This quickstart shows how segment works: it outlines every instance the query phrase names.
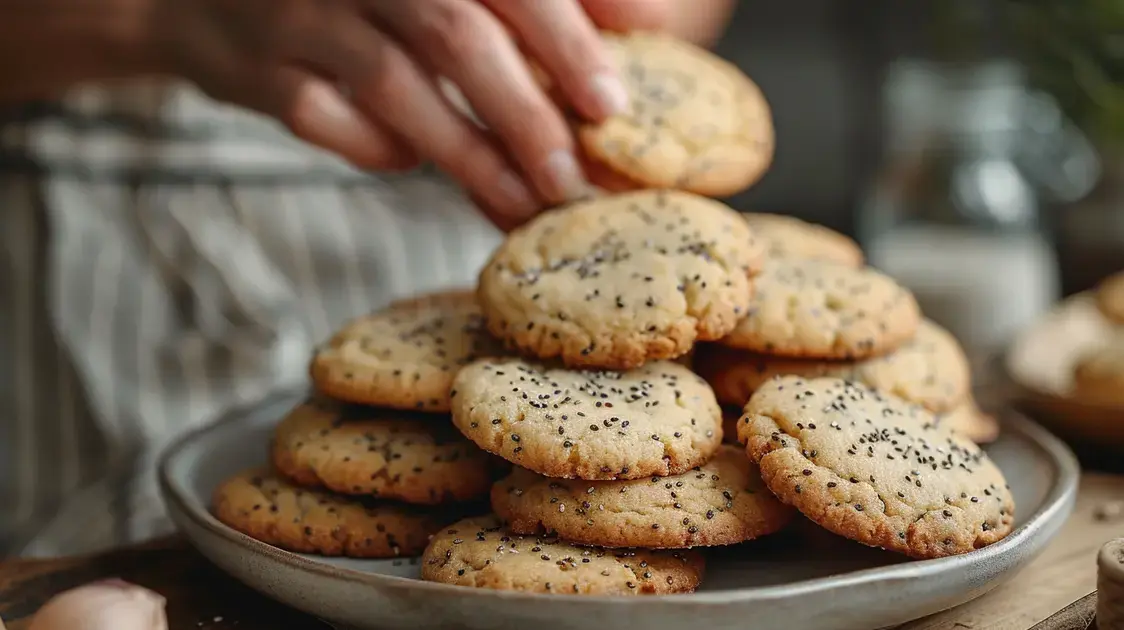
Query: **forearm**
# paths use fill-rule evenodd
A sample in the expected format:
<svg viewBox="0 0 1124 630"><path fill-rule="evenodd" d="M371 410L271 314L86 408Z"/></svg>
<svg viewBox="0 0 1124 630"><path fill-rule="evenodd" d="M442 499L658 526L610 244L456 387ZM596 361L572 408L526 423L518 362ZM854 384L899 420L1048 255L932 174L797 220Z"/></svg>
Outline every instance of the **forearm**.
<svg viewBox="0 0 1124 630"><path fill-rule="evenodd" d="M147 31L150 20L148 13L149 0L0 0L0 102L40 98L52 95L82 81L124 77L157 72L159 65L153 55Z"/></svg>
<svg viewBox="0 0 1124 630"><path fill-rule="evenodd" d="M680 37L701 45L708 46L714 43L724 31L735 7L736 0L672 0L672 10L667 26L668 31Z"/></svg>

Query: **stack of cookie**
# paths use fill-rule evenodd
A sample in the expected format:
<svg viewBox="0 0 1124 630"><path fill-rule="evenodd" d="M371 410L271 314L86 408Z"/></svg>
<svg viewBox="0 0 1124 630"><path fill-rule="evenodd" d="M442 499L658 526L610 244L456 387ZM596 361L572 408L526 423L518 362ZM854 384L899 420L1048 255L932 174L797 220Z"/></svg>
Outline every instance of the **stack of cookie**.
<svg viewBox="0 0 1124 630"><path fill-rule="evenodd" d="M734 436L729 424L755 391L775 376L796 375L808 378L834 376L862 383L916 404L936 414L938 422L980 444L994 440L999 431L996 420L979 409L970 392L970 364L956 338L935 323L923 318L912 295L891 278L864 266L864 255L856 243L840 233L789 217L747 213L746 218L769 254L748 314L728 337L700 348L695 357L695 369L712 385L721 404L739 411L727 412L727 439Z"/></svg>
<svg viewBox="0 0 1124 630"><path fill-rule="evenodd" d="M554 577L518 588L573 593L669 593L695 588L703 559L689 548L739 543L781 530L795 513L767 492L755 467L738 447L722 445L721 410L709 385L675 359L689 352L698 340L717 340L730 332L745 313L762 257L744 220L724 204L683 192L653 191L615 195L553 211L511 234L482 272L478 295L490 331L520 356L479 360L462 369L453 383L452 410L454 424L477 445L517 465L512 474L495 485L490 496L495 518L454 525L427 549L422 565L423 578L469 585L512 581L510 572L529 563L528 556L511 553L530 548L540 564L534 574ZM592 553L634 570L616 573L582 559ZM675 572L645 570L656 561ZM655 555L649 550L685 550Z"/></svg>
<svg viewBox="0 0 1124 630"><path fill-rule="evenodd" d="M631 92L631 112L597 125L578 124L578 140L599 182L617 192L547 212L510 234L482 271L476 290L405 300L346 326L313 358L311 374L318 393L283 420L274 434L272 469L251 471L224 484L216 493L215 512L226 523L266 542L297 551L372 557L422 554L422 579L460 585L536 592L631 595L691 592L703 579L704 559L695 548L731 545L780 531L799 512L840 535L921 558L960 553L1000 539L1010 531L1014 507L1000 473L978 448L949 431L953 409L969 407L967 365L954 339L922 318L912 296L886 276L862 267L863 255L851 240L823 228L771 215L742 215L707 197L736 193L758 180L772 158L773 136L768 107L756 86L734 67L691 45L657 35L605 35ZM745 447L724 443L721 401L746 408L729 430ZM473 516L473 500L489 497L493 514ZM701 378L683 363L698 345ZM842 375L873 387L832 379L784 375Z"/></svg>
<svg viewBox="0 0 1124 630"><path fill-rule="evenodd" d="M292 551L369 558L418 556L439 528L464 515L483 511L475 504L485 498L500 468L496 459L477 448L452 427L449 416L450 384L458 368L479 357L500 353L501 347L483 329L481 315L471 292L450 292L402 301L346 325L313 358L311 372L317 394L301 404L280 422L273 436L271 468L248 471L224 483L215 493L214 510L219 519L252 537Z"/></svg>

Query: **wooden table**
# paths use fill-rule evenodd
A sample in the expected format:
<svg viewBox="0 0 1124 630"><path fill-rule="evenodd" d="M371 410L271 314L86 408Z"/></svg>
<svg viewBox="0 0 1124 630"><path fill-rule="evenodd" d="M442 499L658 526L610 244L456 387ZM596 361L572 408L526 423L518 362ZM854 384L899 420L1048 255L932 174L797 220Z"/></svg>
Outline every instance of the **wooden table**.
<svg viewBox="0 0 1124 630"><path fill-rule="evenodd" d="M24 630L29 618L46 599L60 591L103 577L120 577L162 593L168 600L167 609L171 630L328 630L324 624L264 598L219 572L177 537L94 557L51 560L22 560L0 564L0 616L11 630ZM932 630L954 628L981 630L1086 630L1094 598L1084 598L1095 590L1097 549L1106 541L1124 535L1124 517L1098 518L1098 507L1124 500L1124 476L1088 473L1083 476L1074 515L1054 542L1025 570L984 597L957 608L903 626L897 630ZM1068 614L1054 614L1074 603Z"/></svg>

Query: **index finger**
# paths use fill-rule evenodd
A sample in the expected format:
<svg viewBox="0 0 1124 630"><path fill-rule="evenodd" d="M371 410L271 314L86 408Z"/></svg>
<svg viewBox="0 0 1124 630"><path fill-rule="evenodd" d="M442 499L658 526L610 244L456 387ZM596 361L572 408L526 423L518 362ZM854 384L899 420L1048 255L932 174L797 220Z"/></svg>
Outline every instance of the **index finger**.
<svg viewBox="0 0 1124 630"><path fill-rule="evenodd" d="M599 121L607 117L625 112L629 105L628 94L593 22L576 0L553 0L525 2L513 2L509 0L480 0L514 30L519 40L531 51L535 58L551 75L561 92L577 111L591 120Z"/></svg>

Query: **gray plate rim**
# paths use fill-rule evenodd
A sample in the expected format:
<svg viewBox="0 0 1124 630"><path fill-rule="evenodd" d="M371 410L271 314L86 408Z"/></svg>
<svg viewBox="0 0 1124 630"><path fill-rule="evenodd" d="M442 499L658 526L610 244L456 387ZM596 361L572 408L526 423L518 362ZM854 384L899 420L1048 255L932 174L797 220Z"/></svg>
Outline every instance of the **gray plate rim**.
<svg viewBox="0 0 1124 630"><path fill-rule="evenodd" d="M1078 461L1069 447L1045 429L1015 410L1007 409L1000 415L1004 431L1024 433L1049 456L1058 472L1053 485L1039 508L1022 525L1000 542L963 555L864 569L837 576L817 578L779 585L644 597L645 601L661 600L695 606L724 606L816 595L835 590L924 578L991 561L1032 539L1060 513L1071 509L1075 501L1080 473ZM213 423L185 434L169 445L159 459L158 482L165 499L197 526L236 545L295 569L327 578L360 583L384 589L409 589L412 593L453 594L493 600L537 602L557 601L557 595L469 588L389 575L373 574L326 564L268 545L227 527L212 516L206 506L198 505L171 474L171 463L195 440L226 423L242 420L256 408L295 396L292 391L269 396L255 403L232 411ZM581 601L610 605L633 601L630 597L586 596Z"/></svg>

